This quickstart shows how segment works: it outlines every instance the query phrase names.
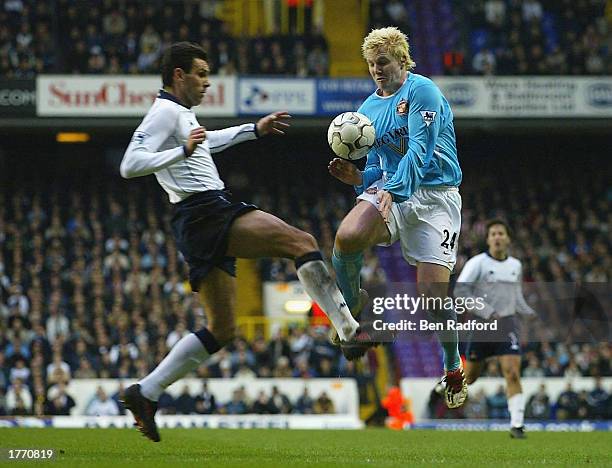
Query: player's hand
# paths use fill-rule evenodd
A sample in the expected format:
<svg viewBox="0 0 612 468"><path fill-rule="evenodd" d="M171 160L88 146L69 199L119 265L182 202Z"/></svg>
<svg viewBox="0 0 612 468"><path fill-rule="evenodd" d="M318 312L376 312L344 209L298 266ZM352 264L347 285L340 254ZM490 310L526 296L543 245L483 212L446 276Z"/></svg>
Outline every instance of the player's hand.
<svg viewBox="0 0 612 468"><path fill-rule="evenodd" d="M385 190L379 190L377 193L377 197L378 209L382 216L385 222L387 222L392 205L393 201L391 193L390 193Z"/></svg>
<svg viewBox="0 0 612 468"><path fill-rule="evenodd" d="M292 117L287 111L277 111L263 117L257 121L256 126L258 135L263 136L269 134L283 135L286 133L283 131L291 125L286 121Z"/></svg>
<svg viewBox="0 0 612 468"><path fill-rule="evenodd" d="M204 127L198 127L190 131L189 137L186 144L185 143L186 155L187 157L191 156L195 150L196 146L204 142L206 138L206 131Z"/></svg>
<svg viewBox="0 0 612 468"><path fill-rule="evenodd" d="M335 158L328 164L328 170L330 174L342 182L351 185L361 185L363 181L362 173L353 163L341 158Z"/></svg>

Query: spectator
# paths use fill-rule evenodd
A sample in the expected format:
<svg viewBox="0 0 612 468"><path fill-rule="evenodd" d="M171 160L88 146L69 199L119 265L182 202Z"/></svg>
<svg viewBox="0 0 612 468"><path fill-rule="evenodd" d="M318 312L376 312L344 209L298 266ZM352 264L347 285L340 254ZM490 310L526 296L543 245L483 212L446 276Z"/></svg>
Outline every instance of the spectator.
<svg viewBox="0 0 612 468"><path fill-rule="evenodd" d="M315 401L313 405L313 410L315 414L334 414L335 412L334 405L333 401L329 397L327 392L323 391L320 395Z"/></svg>
<svg viewBox="0 0 612 468"><path fill-rule="evenodd" d="M260 390L251 408L251 412L257 414L272 414L273 412L271 403L269 399L263 390Z"/></svg>
<svg viewBox="0 0 612 468"><path fill-rule="evenodd" d="M272 388L272 394L270 400L270 412L273 414L279 414L277 413L286 414L290 414L292 410L292 406L287 396L279 391L278 387L275 384Z"/></svg>
<svg viewBox="0 0 612 468"><path fill-rule="evenodd" d="M539 21L542 17L543 13L543 9L541 3L537 0L524 0L522 7L522 12L523 20L527 23L535 21Z"/></svg>
<svg viewBox="0 0 612 468"><path fill-rule="evenodd" d="M241 394L239 390L234 390L232 394L232 399L225 405L224 409L226 414L247 414L247 405L243 398L242 398Z"/></svg>
<svg viewBox="0 0 612 468"><path fill-rule="evenodd" d="M607 406L609 399L609 394L603 389L601 377L595 377L595 388L587 394L586 400L589 407L589 417L596 419L606 419L609 410Z"/></svg>
<svg viewBox="0 0 612 468"><path fill-rule="evenodd" d="M202 391L196 396L195 401L195 409L196 413L201 414L214 414L217 408L215 396L211 393L208 387L208 384L205 380L202 385Z"/></svg>
<svg viewBox="0 0 612 468"><path fill-rule="evenodd" d="M72 409L76 404L73 398L67 393L66 386L62 381L53 388L49 389L47 399L44 408L44 413L47 415L57 416L61 415L65 416L69 416Z"/></svg>
<svg viewBox="0 0 612 468"><path fill-rule="evenodd" d="M496 59L494 54L491 50L487 49L483 49L476 54L473 59L472 63L472 67L475 72L479 74L488 75L495 74L496 63Z"/></svg>
<svg viewBox="0 0 612 468"><path fill-rule="evenodd" d="M274 371L274 377L279 378L284 378L293 376L291 367L290 366L289 360L286 356L282 356L277 360L277 365Z"/></svg>
<svg viewBox="0 0 612 468"><path fill-rule="evenodd" d="M86 410L86 414L90 416L114 416L119 415L119 409L116 402L108 396L102 387L99 385L96 391L96 395L88 406Z"/></svg>
<svg viewBox="0 0 612 468"><path fill-rule="evenodd" d="M191 414L195 413L195 408L196 402L195 398L191 396L188 385L184 385L183 389L180 395L175 399L176 410L177 414Z"/></svg>
<svg viewBox="0 0 612 468"><path fill-rule="evenodd" d="M26 415L31 414L32 408L32 397L29 390L20 379L16 379L8 389L6 393L6 400L5 404L7 413L11 415Z"/></svg>
<svg viewBox="0 0 612 468"><path fill-rule="evenodd" d="M69 336L70 330L70 324L68 318L59 310L59 306L55 304L50 306L49 313L49 317L46 323L46 329L47 333L46 337L50 343L54 343L59 336L65 337Z"/></svg>
<svg viewBox="0 0 612 468"><path fill-rule="evenodd" d="M158 412L161 414L176 414L176 402L174 398L167 392L163 392L160 396L158 400Z"/></svg>
<svg viewBox="0 0 612 468"><path fill-rule="evenodd" d="M51 384L62 382L66 383L70 380L71 376L71 370L68 364L63 360L62 356L61 351L55 351L53 354L53 361L48 365L46 370L47 380L48 383Z"/></svg>
<svg viewBox="0 0 612 468"><path fill-rule="evenodd" d="M471 419L486 419L488 414L487 413L487 398L482 387L478 392L470 396L464 408L464 414L466 418Z"/></svg>
<svg viewBox="0 0 612 468"><path fill-rule="evenodd" d="M4 387L0 386L0 416L7 416L6 399Z"/></svg>
<svg viewBox="0 0 612 468"><path fill-rule="evenodd" d="M550 400L544 384L541 384L538 391L530 397L526 405L525 414L528 419L536 419L545 420L550 418Z"/></svg>
<svg viewBox="0 0 612 468"><path fill-rule="evenodd" d="M74 374L74 379L92 379L97 377L97 373L93 368L91 362L85 357L81 357L78 367Z"/></svg>
<svg viewBox="0 0 612 468"><path fill-rule="evenodd" d="M568 383L565 391L561 393L557 401L556 407L557 405L556 418L559 420L575 419L578 414L578 405L579 407L578 395L573 389L571 383Z"/></svg>
<svg viewBox="0 0 612 468"><path fill-rule="evenodd" d="M302 414L313 414L314 410L314 402L309 393L308 387L305 385L303 391L296 403L295 409L297 413Z"/></svg>
<svg viewBox="0 0 612 468"><path fill-rule="evenodd" d="M529 360L526 369L524 369L523 374L524 377L544 377L545 372L540 365L537 357L533 356Z"/></svg>
<svg viewBox="0 0 612 468"><path fill-rule="evenodd" d="M125 415L126 413L126 409L123 403L122 403L125 387L123 381L120 381L119 386L117 390L111 397L115 402L116 403L119 410L119 414L121 415Z"/></svg>
<svg viewBox="0 0 612 468"><path fill-rule="evenodd" d="M487 398L488 417L492 419L505 419L509 418L506 395L504 389L502 385L500 385L497 390L494 394Z"/></svg>
<svg viewBox="0 0 612 468"><path fill-rule="evenodd" d="M29 380L31 372L29 368L26 367L25 361L21 357L15 361L15 365L10 371L10 375L9 379L12 384L18 379L22 382L26 382Z"/></svg>

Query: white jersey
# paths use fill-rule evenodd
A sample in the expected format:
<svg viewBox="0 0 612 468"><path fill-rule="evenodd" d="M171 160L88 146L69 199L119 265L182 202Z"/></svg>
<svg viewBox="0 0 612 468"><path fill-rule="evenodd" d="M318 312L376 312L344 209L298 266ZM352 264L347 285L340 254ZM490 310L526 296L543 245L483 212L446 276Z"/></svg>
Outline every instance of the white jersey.
<svg viewBox="0 0 612 468"><path fill-rule="evenodd" d="M475 256L467 261L458 277L455 289L455 297L472 297L476 299L480 298L484 308L477 304L468 310L473 313L485 319L489 318L494 312L500 317L510 316L518 313L530 315L536 312L528 305L523 296L522 287L522 266L520 261L510 255L504 260L497 260L485 252Z"/></svg>
<svg viewBox="0 0 612 468"><path fill-rule="evenodd" d="M255 124L251 123L215 131L206 131L206 140L198 145L191 156L186 157L184 148L191 130L200 126L194 112L180 103L172 94L161 90L158 96L135 132L122 160L120 171L123 177L128 178L154 174L162 187L168 194L171 203L177 203L195 193L211 190L222 190L224 186L211 155L221 151L235 144L257 138Z"/></svg>

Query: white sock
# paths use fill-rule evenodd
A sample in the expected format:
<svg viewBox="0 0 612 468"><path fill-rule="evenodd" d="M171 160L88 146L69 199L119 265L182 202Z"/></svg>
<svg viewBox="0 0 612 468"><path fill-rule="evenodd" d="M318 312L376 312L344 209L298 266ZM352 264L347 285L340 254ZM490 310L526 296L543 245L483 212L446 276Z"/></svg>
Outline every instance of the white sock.
<svg viewBox="0 0 612 468"><path fill-rule="evenodd" d="M524 425L524 414L525 402L524 395L521 393L514 395L508 399L508 408L510 413L511 423L511 427L520 427Z"/></svg>
<svg viewBox="0 0 612 468"><path fill-rule="evenodd" d="M201 364L209 355L199 338L194 333L190 333L178 341L167 355L152 372L138 382L141 387L141 392L144 397L153 401L157 401L159 397L167 387L187 374Z"/></svg>
<svg viewBox="0 0 612 468"><path fill-rule="evenodd" d="M300 281L309 295L323 310L331 321L337 332L340 340L345 341L352 338L359 325L352 315L342 294L333 280L325 264L322 260L312 260L304 263L297 269L297 275Z"/></svg>

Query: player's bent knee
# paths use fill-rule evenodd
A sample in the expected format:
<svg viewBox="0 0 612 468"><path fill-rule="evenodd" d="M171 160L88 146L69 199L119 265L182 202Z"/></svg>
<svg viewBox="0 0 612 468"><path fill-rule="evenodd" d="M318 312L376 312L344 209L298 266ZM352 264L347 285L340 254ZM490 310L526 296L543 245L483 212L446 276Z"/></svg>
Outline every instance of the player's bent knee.
<svg viewBox="0 0 612 468"><path fill-rule="evenodd" d="M360 231L356 227L341 225L336 235L335 244L336 249L344 253L354 253L359 252L368 247L364 244L364 240Z"/></svg>
<svg viewBox="0 0 612 468"><path fill-rule="evenodd" d="M277 255L287 258L297 258L308 253L319 250L318 244L314 237L311 234L292 226L287 226L281 235L273 236L270 240L275 246L277 250Z"/></svg>

